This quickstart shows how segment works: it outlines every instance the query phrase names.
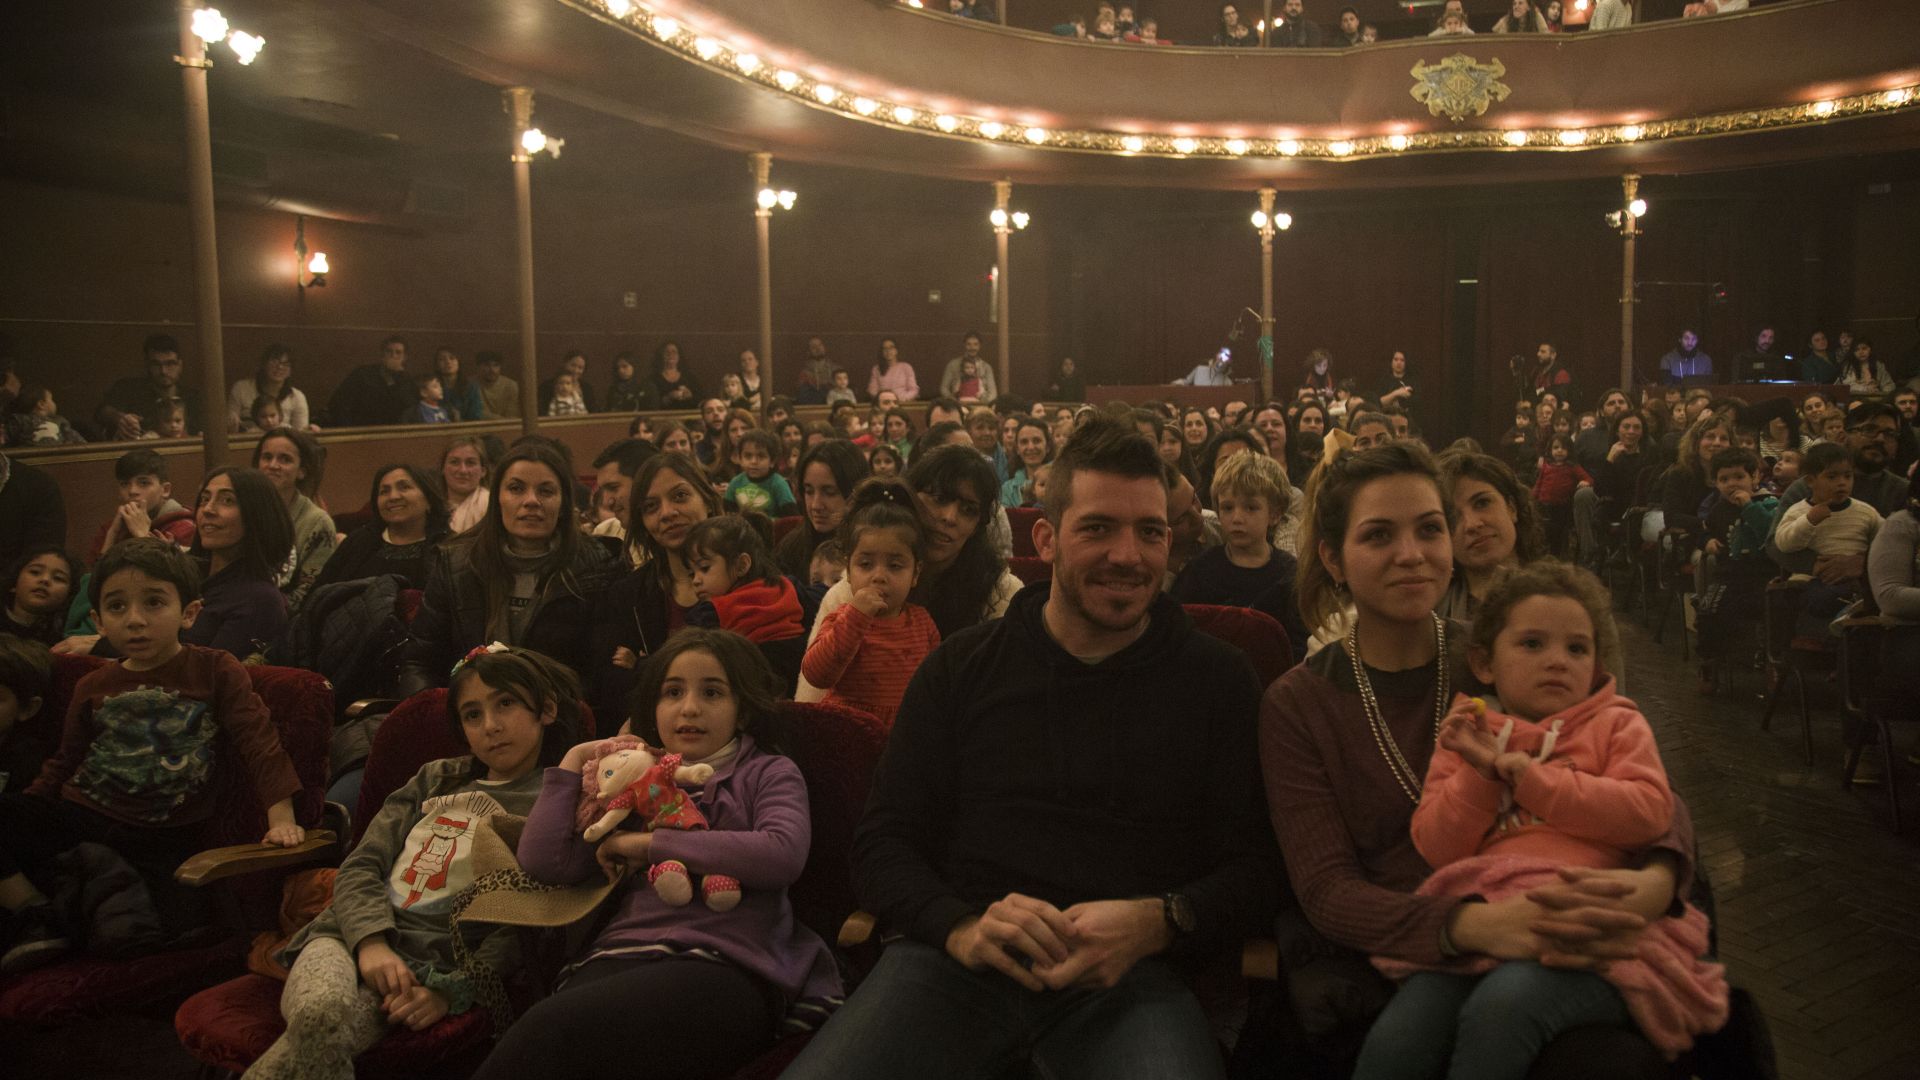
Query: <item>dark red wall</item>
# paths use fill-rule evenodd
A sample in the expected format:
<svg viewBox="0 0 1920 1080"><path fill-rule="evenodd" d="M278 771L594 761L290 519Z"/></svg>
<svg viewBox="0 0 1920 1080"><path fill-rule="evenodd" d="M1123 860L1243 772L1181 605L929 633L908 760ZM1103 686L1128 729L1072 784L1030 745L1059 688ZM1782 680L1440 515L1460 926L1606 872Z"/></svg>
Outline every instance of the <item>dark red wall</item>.
<svg viewBox="0 0 1920 1080"><path fill-rule="evenodd" d="M1600 219L1618 191L1606 184L1427 193L1315 193L1291 199L1296 225L1276 242L1277 383L1289 387L1308 348L1329 346L1341 371L1371 382L1396 347L1471 402L1479 431L1503 411L1505 357L1551 338L1588 388L1611 385L1618 367L1619 240ZM1698 324L1710 353L1730 358L1761 320L1777 320L1785 340L1798 343L1811 325L1850 323L1879 340L1883 356L1910 348L1920 271L1909 246L1920 230L1920 188L1890 162L1787 173L1649 179L1636 351L1651 366L1683 325ZM1181 375L1216 345L1242 307L1259 307L1259 259L1249 194L1026 189L1014 201L1034 210L1035 226L1013 238L1014 390L1033 394L1059 356L1074 355L1092 382L1152 383ZM408 334L419 366L435 344L518 353L509 207L480 205L468 230L420 233L313 220L306 237L334 262L328 286L300 297L293 285L294 215L246 208L219 213L228 380L244 375L270 340L296 348L296 380L319 403L344 371L373 357L385 333ZM774 218L776 385L786 388L806 334L825 334L839 360L863 373L881 336L895 336L928 383L970 327L994 343L986 275L994 257L986 191L867 173ZM757 339L752 219L735 197L639 206L536 182L536 255L542 372L550 372L566 347L587 349L597 380L617 348L645 351L674 336L705 374ZM197 363L184 208L176 204L0 180L0 328L12 337L22 377L52 383L68 415L84 416L112 377L136 369L140 338L158 328L176 333ZM1461 313L1475 312L1471 351L1451 355ZM1706 303L1709 282L1726 283L1728 303ZM1882 174L1894 177L1883 193L1868 188Z"/></svg>

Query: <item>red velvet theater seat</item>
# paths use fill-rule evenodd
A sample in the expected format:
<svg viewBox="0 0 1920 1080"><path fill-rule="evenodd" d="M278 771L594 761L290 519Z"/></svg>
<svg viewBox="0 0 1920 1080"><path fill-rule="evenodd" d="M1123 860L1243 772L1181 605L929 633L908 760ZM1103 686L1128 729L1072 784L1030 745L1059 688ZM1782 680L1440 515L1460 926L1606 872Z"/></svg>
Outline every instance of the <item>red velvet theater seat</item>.
<svg viewBox="0 0 1920 1080"><path fill-rule="evenodd" d="M1186 604L1183 609L1197 630L1240 648L1249 658L1263 691L1294 665L1293 653L1289 637L1283 626L1267 613L1247 608L1216 605Z"/></svg>
<svg viewBox="0 0 1920 1080"><path fill-rule="evenodd" d="M214 886L220 895L209 897L224 935L212 944L122 960L79 955L35 971L0 980L0 1019L48 1028L138 1004L171 1001L239 970L245 953L247 927L271 925L284 873L268 872L227 879ZM318 674L295 669L259 666L248 668L255 689L269 709L282 745L291 759L302 786L294 798L297 819L310 828L318 824L327 770L327 747L332 727L333 704L331 688ZM213 812L203 827L202 842L206 849L257 842L266 830L265 812L240 770L225 769L216 775ZM64 717L78 679L104 661L56 656L55 683L42 714Z"/></svg>
<svg viewBox="0 0 1920 1080"><path fill-rule="evenodd" d="M265 975L247 974L202 991L187 999L175 1014L175 1027L184 1048L207 1066L241 1073L266 1051L286 1028L278 1004L283 982ZM444 689L429 689L407 699L391 711L376 732L366 764L358 806L354 811L353 839L355 843L391 793L411 779L427 761L466 754L469 749L446 721ZM356 1059L356 1073L363 1077L400 1077L415 1080L449 1063L478 1062L492 1038L493 1020L487 1009L479 1008L447 1018L420 1032L394 1026L381 1041ZM582 703L582 739L594 737L594 721L590 710Z"/></svg>

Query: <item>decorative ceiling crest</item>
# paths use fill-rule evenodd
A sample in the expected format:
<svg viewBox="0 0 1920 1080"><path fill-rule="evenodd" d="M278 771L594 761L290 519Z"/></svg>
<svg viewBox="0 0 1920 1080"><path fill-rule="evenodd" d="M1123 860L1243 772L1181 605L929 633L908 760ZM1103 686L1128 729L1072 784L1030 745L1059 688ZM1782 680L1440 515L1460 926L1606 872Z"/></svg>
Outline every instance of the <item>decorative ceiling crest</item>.
<svg viewBox="0 0 1920 1080"><path fill-rule="evenodd" d="M1484 65L1464 54L1456 53L1435 64L1415 63L1410 72L1415 81L1409 92L1415 100L1426 105L1433 116L1444 115L1455 121L1484 115L1492 103L1506 100L1512 89L1500 80L1507 70L1497 58Z"/></svg>

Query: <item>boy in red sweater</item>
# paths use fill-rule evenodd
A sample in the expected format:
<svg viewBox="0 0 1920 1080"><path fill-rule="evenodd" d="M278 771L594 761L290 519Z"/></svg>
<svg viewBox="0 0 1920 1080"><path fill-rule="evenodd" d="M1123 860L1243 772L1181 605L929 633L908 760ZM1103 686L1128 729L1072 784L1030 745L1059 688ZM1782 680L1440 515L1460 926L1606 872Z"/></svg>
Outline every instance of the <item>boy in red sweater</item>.
<svg viewBox="0 0 1920 1080"><path fill-rule="evenodd" d="M101 526L87 554L89 564L97 562L106 550L122 539L152 535L161 535L184 549L192 545L196 531L193 512L172 499L167 465L164 457L152 450L136 449L121 455L115 462L115 473L119 488L120 504L111 518Z"/></svg>
<svg viewBox="0 0 1920 1080"><path fill-rule="evenodd" d="M45 963L69 950L70 941L48 901L29 879L62 853L85 841L108 845L142 873L151 888L166 889L175 866L197 850L200 825L210 812L215 769L244 769L267 812L268 828L262 842L291 847L305 840L291 802L300 782L245 671L229 653L183 644L178 637L198 615L200 573L170 540L142 538L120 542L102 558L90 586L93 619L123 659L84 676L75 688L57 750L25 793L0 796L0 906L11 914L12 931L0 967L9 973Z"/></svg>

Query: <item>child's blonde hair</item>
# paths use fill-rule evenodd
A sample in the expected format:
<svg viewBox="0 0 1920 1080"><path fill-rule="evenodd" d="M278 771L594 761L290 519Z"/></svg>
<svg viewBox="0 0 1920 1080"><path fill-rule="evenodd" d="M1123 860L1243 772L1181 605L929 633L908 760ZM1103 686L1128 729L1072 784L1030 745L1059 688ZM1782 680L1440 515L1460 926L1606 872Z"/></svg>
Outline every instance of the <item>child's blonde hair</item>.
<svg viewBox="0 0 1920 1080"><path fill-rule="evenodd" d="M1256 497L1265 501L1276 519L1284 516L1289 504L1289 484L1283 468L1278 461L1264 454L1248 452L1232 455L1216 469L1210 486L1211 498L1216 505L1225 495L1243 498Z"/></svg>
<svg viewBox="0 0 1920 1080"><path fill-rule="evenodd" d="M1512 570L1496 580L1475 614L1468 645L1490 657L1494 641L1505 627L1513 608L1530 597L1566 597L1579 603L1591 620L1600 672L1616 675L1620 670L1620 645L1609 593L1599 579L1589 571L1555 559L1541 559Z"/></svg>

